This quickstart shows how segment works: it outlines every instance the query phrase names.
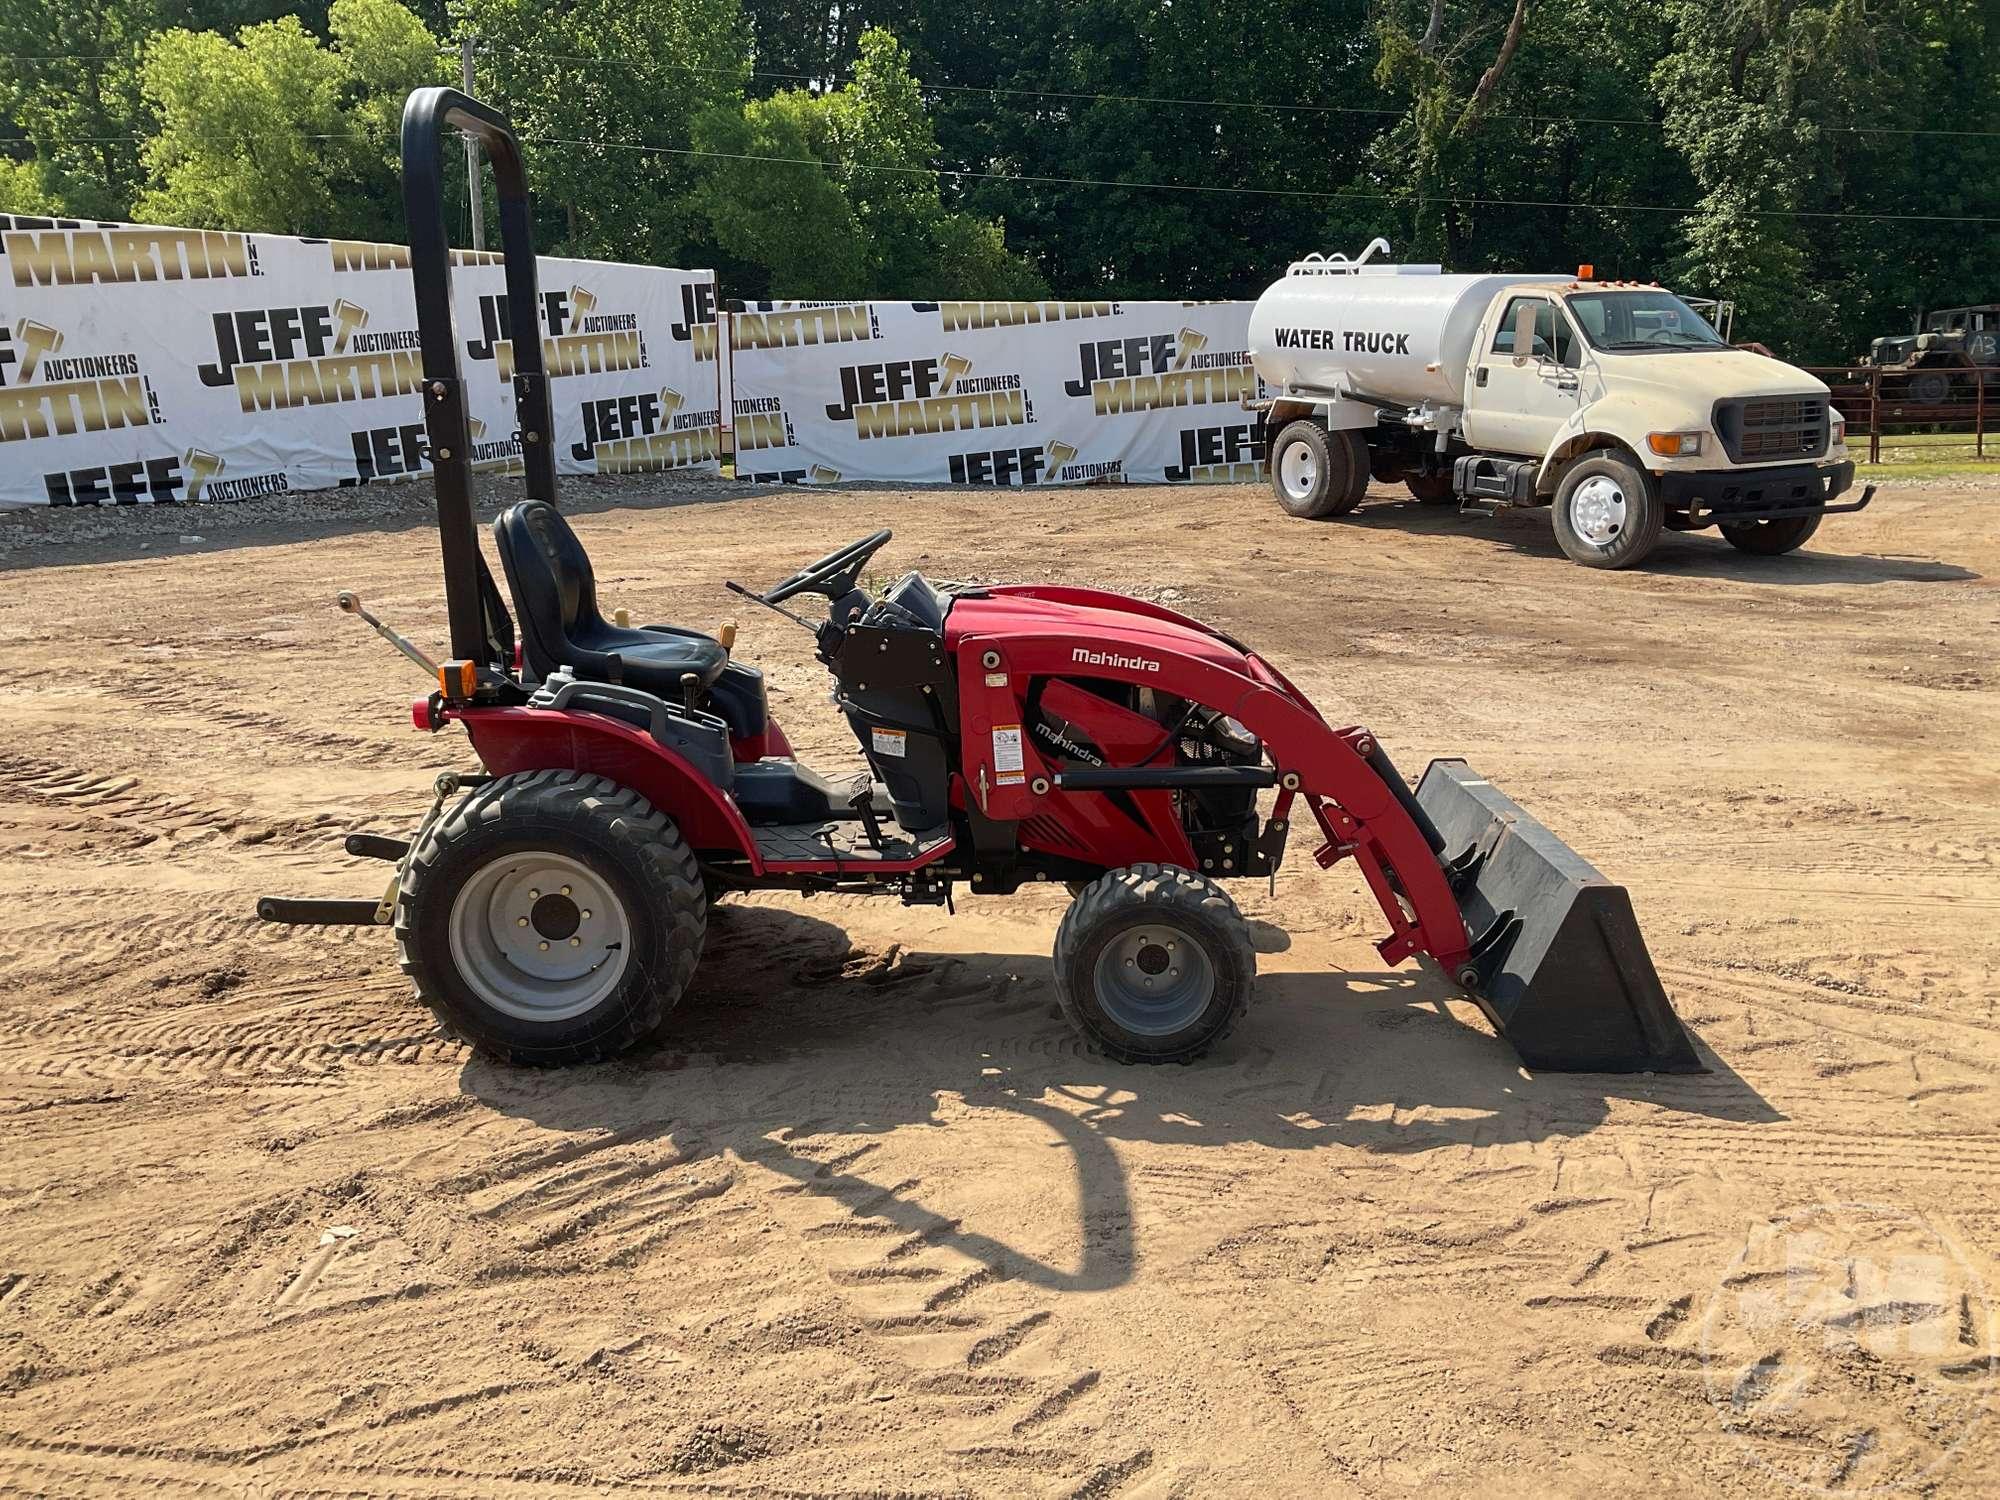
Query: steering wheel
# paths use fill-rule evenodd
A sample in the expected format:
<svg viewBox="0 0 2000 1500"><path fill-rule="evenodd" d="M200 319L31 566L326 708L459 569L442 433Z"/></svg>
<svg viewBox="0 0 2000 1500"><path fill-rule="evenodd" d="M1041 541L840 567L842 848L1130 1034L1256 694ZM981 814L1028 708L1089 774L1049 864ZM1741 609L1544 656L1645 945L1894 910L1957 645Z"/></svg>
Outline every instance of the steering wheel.
<svg viewBox="0 0 2000 1500"><path fill-rule="evenodd" d="M861 571L873 554L892 539L892 531L884 529L839 549L808 565L757 597L766 604L778 604L804 593L819 593L831 600L837 600L852 591Z"/></svg>

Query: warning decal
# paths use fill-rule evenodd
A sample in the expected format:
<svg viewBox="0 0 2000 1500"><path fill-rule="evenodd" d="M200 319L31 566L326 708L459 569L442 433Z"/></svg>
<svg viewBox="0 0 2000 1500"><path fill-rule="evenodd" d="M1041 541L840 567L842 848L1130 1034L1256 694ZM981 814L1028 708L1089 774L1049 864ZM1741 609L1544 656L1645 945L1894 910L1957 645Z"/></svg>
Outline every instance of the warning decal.
<svg viewBox="0 0 2000 1500"><path fill-rule="evenodd" d="M899 729L871 728L872 749L879 755L898 758L906 757L907 732Z"/></svg>
<svg viewBox="0 0 2000 1500"><path fill-rule="evenodd" d="M1017 725L994 726L992 733L993 758L996 783L1002 785L1019 784L1024 781L1024 764L1021 726Z"/></svg>

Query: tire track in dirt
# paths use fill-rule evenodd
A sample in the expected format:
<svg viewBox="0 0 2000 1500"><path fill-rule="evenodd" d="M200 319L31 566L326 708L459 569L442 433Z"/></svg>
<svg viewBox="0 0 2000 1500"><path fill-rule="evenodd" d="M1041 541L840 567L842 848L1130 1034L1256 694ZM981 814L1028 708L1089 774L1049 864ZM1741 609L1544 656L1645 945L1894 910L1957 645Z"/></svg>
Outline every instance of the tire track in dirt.
<svg viewBox="0 0 2000 1500"><path fill-rule="evenodd" d="M970 1421L976 1435L948 1450L956 1462L1052 1477L1065 1495L1114 1495L1153 1466L1152 1453L1142 1450L1105 1462L1100 1369L1071 1365L1058 1351L1058 1314L1044 1293L1013 1277L1006 1263L972 1256L959 1220L918 1208L913 1195L925 1185L919 1176L883 1184L853 1171L883 1148L880 1141L851 1136L792 1136L751 1158L783 1175L767 1192L795 1241L809 1250L827 1280L856 1311L875 1349L874 1362L914 1398L943 1404L960 1424ZM1036 1445L1024 1449L1019 1440L1032 1434Z"/></svg>

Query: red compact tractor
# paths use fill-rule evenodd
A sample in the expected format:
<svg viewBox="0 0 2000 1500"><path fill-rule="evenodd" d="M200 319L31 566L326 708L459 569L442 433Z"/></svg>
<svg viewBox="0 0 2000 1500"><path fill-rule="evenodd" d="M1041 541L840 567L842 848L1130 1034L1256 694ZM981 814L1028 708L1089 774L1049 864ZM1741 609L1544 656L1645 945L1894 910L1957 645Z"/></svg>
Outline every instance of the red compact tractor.
<svg viewBox="0 0 2000 1500"><path fill-rule="evenodd" d="M1075 894L1054 942L1055 987L1067 1019L1098 1051L1125 1062L1188 1062L1225 1036L1247 1007L1256 971L1245 923L1223 882L1275 872L1296 827L1321 868L1351 859L1388 920L1384 962L1426 958L1474 999L1532 1067L1609 1071L1697 1071L1699 1060L1662 990L1625 895L1460 760L1433 761L1413 793L1367 729L1332 727L1272 663L1219 631L1150 603L1082 587L941 587L912 572L873 595L857 582L888 530L835 550L762 593L731 587L811 630L868 772L834 781L799 763L767 706L763 675L714 637L676 626L624 627L600 613L589 560L557 508L526 180L504 116L452 89L413 93L402 123L406 192L453 654L441 666L342 598L435 675L435 690L413 706L420 731L462 725L483 769L440 776L433 809L410 842L355 834L347 848L397 866L381 901L262 901L261 914L277 922L393 924L403 966L440 1020L481 1048L523 1064L600 1060L652 1035L696 977L710 902L727 890L838 891L948 904L955 889L1002 896L1029 882L1062 882ZM449 128L480 137L498 178L526 498L499 517L494 536L515 607L511 615L482 557L472 524L467 418L452 326L439 138ZM785 607L809 595L825 601L825 618L811 623Z"/></svg>

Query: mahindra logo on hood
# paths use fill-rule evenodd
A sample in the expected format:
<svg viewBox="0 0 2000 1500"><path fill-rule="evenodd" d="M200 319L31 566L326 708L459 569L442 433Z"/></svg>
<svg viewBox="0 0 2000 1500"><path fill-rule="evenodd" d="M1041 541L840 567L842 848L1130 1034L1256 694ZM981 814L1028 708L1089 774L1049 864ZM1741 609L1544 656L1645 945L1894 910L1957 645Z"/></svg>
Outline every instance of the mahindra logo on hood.
<svg viewBox="0 0 2000 1500"><path fill-rule="evenodd" d="M1157 673L1160 669L1160 662L1140 657L1119 655L1115 653L1096 651L1080 646L1073 649L1072 664L1119 668L1128 670Z"/></svg>

